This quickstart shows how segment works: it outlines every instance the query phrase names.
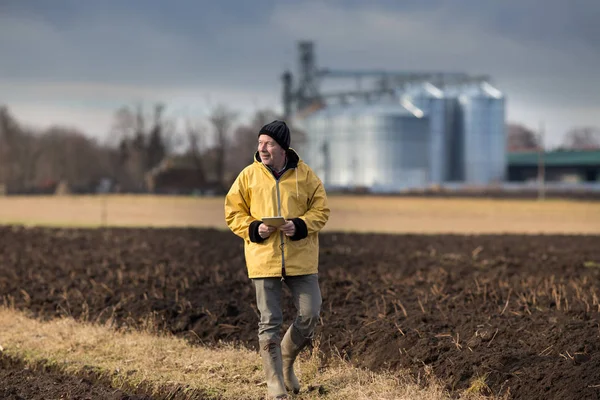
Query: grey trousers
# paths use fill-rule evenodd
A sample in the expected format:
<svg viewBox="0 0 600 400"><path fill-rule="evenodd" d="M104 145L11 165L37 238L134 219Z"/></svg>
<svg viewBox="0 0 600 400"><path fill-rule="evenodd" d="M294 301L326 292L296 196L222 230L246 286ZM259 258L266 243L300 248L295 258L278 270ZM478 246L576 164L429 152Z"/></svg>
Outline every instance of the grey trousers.
<svg viewBox="0 0 600 400"><path fill-rule="evenodd" d="M268 340L280 341L280 332L283 320L281 302L283 285L285 281L291 292L297 313L293 325L307 339L312 337L319 318L322 300L317 274L297 276L288 276L283 281L279 278L257 278L253 279L256 291L257 305L260 315L258 334L259 341Z"/></svg>

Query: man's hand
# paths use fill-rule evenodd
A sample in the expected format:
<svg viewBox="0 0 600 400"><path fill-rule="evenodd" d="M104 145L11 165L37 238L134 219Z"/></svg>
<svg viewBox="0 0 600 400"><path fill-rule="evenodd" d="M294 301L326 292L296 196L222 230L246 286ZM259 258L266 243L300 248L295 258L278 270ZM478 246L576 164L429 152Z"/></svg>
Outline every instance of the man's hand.
<svg viewBox="0 0 600 400"><path fill-rule="evenodd" d="M265 239L269 237L272 233L276 231L277 228L266 225L263 223L261 223L258 228L258 232L261 238Z"/></svg>
<svg viewBox="0 0 600 400"><path fill-rule="evenodd" d="M279 228L286 236L290 237L294 235L295 234L296 228L292 220L287 220L285 224L279 227Z"/></svg>

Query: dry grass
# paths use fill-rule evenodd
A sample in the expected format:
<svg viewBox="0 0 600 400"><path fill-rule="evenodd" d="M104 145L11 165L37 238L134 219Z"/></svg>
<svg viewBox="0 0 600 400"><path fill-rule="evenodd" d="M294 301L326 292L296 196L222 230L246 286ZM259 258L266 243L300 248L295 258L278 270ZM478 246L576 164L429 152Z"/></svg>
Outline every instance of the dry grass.
<svg viewBox="0 0 600 400"><path fill-rule="evenodd" d="M177 392L177 398L261 399L265 397L266 389L258 353L227 345L218 348L193 347L180 339L164 335L159 336L142 332L117 332L110 327L78 323L71 319L62 319L44 322L28 318L18 311L0 307L0 351L23 360L32 367L43 365L71 374L85 373L94 370L99 378L109 381L114 387L129 390L141 387L160 398L168 398ZM425 400L450 399L448 395L433 377L426 377L427 382L415 382L402 373L390 374L377 374L355 368L341 361L324 369L321 364L317 346L312 354L303 354L299 362L299 374L305 388L314 388L293 397L299 399L402 399ZM476 393L465 393L466 397L473 399L484 398Z"/></svg>
<svg viewBox="0 0 600 400"><path fill-rule="evenodd" d="M491 393L490 389L486 382L487 378L487 374L477 377L472 380L471 384L464 393L467 395L475 395L473 396L487 395Z"/></svg>
<svg viewBox="0 0 600 400"><path fill-rule="evenodd" d="M537 201L533 200L450 199L390 197L330 196L331 216L325 231L387 232L392 233L523 233L534 234L547 233L600 234L600 202L556 200ZM52 225L93 227L105 224L112 226L148 226L153 227L184 226L212 227L226 230L222 197L207 198L109 195L101 196L0 197L0 224Z"/></svg>

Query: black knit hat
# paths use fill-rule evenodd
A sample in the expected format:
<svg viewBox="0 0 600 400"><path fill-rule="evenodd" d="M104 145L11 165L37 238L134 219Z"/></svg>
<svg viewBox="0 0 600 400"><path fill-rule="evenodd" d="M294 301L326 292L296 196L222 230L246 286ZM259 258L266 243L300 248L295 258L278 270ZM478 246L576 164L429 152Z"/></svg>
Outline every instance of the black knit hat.
<svg viewBox="0 0 600 400"><path fill-rule="evenodd" d="M263 134L267 135L273 138L284 150L288 150L290 145L290 131L288 127L284 121L276 120L262 127L259 132L259 136Z"/></svg>

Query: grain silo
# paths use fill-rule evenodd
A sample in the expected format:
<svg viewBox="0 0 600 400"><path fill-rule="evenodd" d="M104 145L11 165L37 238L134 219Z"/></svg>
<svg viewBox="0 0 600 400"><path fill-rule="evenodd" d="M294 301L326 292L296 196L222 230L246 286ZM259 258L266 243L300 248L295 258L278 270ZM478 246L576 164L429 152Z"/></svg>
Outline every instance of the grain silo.
<svg viewBox="0 0 600 400"><path fill-rule="evenodd" d="M505 99L502 93L488 83L484 82L477 85L471 85L463 88L458 97L460 105L460 122L458 143L460 144L459 158L463 181L470 184L486 184L503 181L505 177L506 163L505 109Z"/></svg>
<svg viewBox="0 0 600 400"><path fill-rule="evenodd" d="M453 179L453 171L452 164L456 162L456 158L454 149L456 137L455 114L456 116L457 99L447 95L444 91L428 82L424 82L406 86L399 94L400 98L411 102L424 111L425 115L429 118L430 130L430 150L429 183L434 184L438 184L449 181Z"/></svg>
<svg viewBox="0 0 600 400"><path fill-rule="evenodd" d="M296 121L308 134L304 157L310 163L329 189L353 189L366 188L375 192L399 191L406 188L426 186L429 179L429 149L430 145L429 122L422 110L405 100L402 104L398 102L358 103L347 106L333 106L327 107Z"/></svg>
<svg viewBox="0 0 600 400"><path fill-rule="evenodd" d="M489 76L456 72L440 72L330 69L317 67L311 44L300 42L300 77L296 88L292 86L291 73L284 73L284 108L287 117L291 118L292 104L297 105L294 118L307 134L306 143L301 150L302 155L330 189L368 189L372 191L396 191L409 188L459 183L483 185L504 181L506 165L505 134L505 101L503 93L491 86ZM323 78L334 79L355 79L357 84L354 90L323 92L320 87ZM371 88L362 87L362 79L375 79Z"/></svg>

